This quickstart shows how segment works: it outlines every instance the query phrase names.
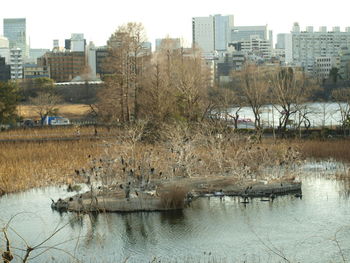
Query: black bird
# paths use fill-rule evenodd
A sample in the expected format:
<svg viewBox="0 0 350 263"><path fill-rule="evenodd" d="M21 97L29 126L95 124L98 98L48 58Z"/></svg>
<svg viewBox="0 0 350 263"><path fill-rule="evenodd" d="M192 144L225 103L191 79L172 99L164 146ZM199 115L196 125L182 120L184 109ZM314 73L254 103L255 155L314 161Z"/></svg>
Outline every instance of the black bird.
<svg viewBox="0 0 350 263"><path fill-rule="evenodd" d="M294 196L298 198L302 198L302 193L296 193Z"/></svg>
<svg viewBox="0 0 350 263"><path fill-rule="evenodd" d="M162 172L161 173L160 171L159 176L162 176Z"/></svg>
<svg viewBox="0 0 350 263"><path fill-rule="evenodd" d="M135 189L135 193L137 197L139 195L137 191Z"/></svg>
<svg viewBox="0 0 350 263"><path fill-rule="evenodd" d="M79 176L80 175L80 171L75 169L75 173Z"/></svg>

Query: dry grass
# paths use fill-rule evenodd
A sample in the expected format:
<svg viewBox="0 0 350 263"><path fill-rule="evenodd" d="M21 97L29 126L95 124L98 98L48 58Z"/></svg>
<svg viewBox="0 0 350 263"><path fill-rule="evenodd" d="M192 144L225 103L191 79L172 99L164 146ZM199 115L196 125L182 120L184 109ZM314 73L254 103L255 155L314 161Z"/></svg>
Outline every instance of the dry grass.
<svg viewBox="0 0 350 263"><path fill-rule="evenodd" d="M9 139L11 140L16 139L33 139L56 138L68 138L77 137L77 132L79 129L79 137L90 136L95 136L95 127L91 126L57 126L53 127L47 126L42 126L44 127L24 128L13 129L2 131L0 133L0 140L4 140ZM119 131L117 128L111 128L100 126L96 127L97 131L97 135L100 137L117 135Z"/></svg>
<svg viewBox="0 0 350 263"><path fill-rule="evenodd" d="M89 154L94 155L98 155L101 149L88 141L81 140L73 142L56 142L34 143L4 143L0 144L0 194L15 192L41 186L62 184L67 183L72 183L77 179L74 173L74 169L78 169L87 165Z"/></svg>
<svg viewBox="0 0 350 263"><path fill-rule="evenodd" d="M318 141L313 140L305 141L298 143L302 154L305 158L314 158L320 160L330 159L331 158L336 160L345 162L350 163L350 139L339 139L341 140Z"/></svg>
<svg viewBox="0 0 350 263"><path fill-rule="evenodd" d="M57 105L58 111L60 116L61 116L69 118L82 118L87 115L90 109L88 105L84 104L59 104L61 105ZM39 119L39 115L37 113L35 109L35 106L31 105L19 105L17 109L18 111L19 116L20 116L24 118Z"/></svg>
<svg viewBox="0 0 350 263"><path fill-rule="evenodd" d="M160 194L161 201L163 208L169 208L176 209L183 208L184 206L184 201L186 196L189 190L182 187L175 186L173 186L165 190Z"/></svg>
<svg viewBox="0 0 350 263"><path fill-rule="evenodd" d="M190 130L185 127L175 126L164 128L162 138L156 145L141 141L146 127L142 125L136 125L125 129L117 128L109 129L100 127L99 134L104 132L114 138L93 142L104 147L94 147L90 141L84 140L82 134L87 133L92 134L92 127L81 128L81 139L77 141L2 143L0 150L0 188L2 192L12 192L49 184L63 183L73 179L74 169L96 170L101 180L107 184L126 179L131 170L135 183L175 177L188 177L219 176L226 175L236 177L238 181L248 178L266 178L264 168L283 164L285 167L298 161L299 157L296 147L291 147L284 141L277 143L265 143L257 144L247 137L233 133L218 133L216 126L214 131L204 127L196 130ZM0 138L15 137L21 138L25 137L32 138L54 137L58 134L69 137L75 132L74 128L61 127L53 129L34 129L9 131L0 133ZM98 158L88 160L87 155L91 155ZM177 190L173 192L182 192Z"/></svg>

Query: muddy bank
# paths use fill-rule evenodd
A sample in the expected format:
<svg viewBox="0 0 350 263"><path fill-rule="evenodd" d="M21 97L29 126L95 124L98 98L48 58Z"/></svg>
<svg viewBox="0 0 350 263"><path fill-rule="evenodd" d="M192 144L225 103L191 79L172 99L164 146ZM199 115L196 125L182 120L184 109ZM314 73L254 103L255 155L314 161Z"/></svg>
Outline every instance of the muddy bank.
<svg viewBox="0 0 350 263"><path fill-rule="evenodd" d="M97 189L62 200L61 198L56 202L52 202L52 209L80 212L125 212L148 211L162 211L178 209L182 209L196 198L214 196L241 196L242 198L255 197L274 197L278 195L282 195L294 193L301 194L301 183L288 180L275 181L273 182L249 180L243 182L234 177L221 176L219 177L207 177L185 178L176 177L169 180L155 181L152 186L153 190L143 191L137 188L130 188L127 193L120 185L116 186L111 186L107 188L101 187Z"/></svg>

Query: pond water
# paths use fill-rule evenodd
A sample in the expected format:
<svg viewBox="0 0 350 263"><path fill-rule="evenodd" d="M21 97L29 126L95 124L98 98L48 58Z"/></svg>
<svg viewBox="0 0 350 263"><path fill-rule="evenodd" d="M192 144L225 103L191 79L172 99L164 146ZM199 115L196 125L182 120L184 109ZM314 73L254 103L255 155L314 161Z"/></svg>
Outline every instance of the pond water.
<svg viewBox="0 0 350 263"><path fill-rule="evenodd" d="M333 103L329 102L324 103L319 102L315 103L309 103L302 105L306 108L301 112L308 112L307 116L310 121L311 127L321 127L325 126L330 127L335 127L341 125L342 121L340 110L340 104L344 109L350 107L346 104L342 103ZM266 105L261 108L261 115L262 125L265 127L277 127L279 123L279 119L280 115L278 111L271 105ZM252 109L249 107L244 107L239 111L239 115L241 119L251 119L253 123L241 123L238 128L253 128L254 124L254 115ZM290 121L295 124L299 122L299 113L291 115ZM234 114L235 108L231 109L231 114Z"/></svg>
<svg viewBox="0 0 350 263"><path fill-rule="evenodd" d="M42 247L53 246L57 249L47 251L29 262L62 262L73 261L71 255L85 262L126 262L150 262L155 258L164 262L283 262L282 256L293 262L342 262L342 253L346 260L350 260L350 220L349 183L326 178L324 166L311 165L305 168L309 175L302 177L302 199L291 196L278 197L272 202L263 202L256 198L246 205L242 204L238 197L212 198L202 198L193 202L191 206L183 211L160 213L134 213L126 214L114 213L94 215L88 214L78 216L73 213L60 213L50 210L51 198L65 197L69 195L64 188L55 187L32 190L22 193L5 196L0 199L0 227L12 216L16 215L10 225L30 246L34 246L47 238L58 227L64 227ZM13 232L9 230L9 237L13 246L24 248L22 240ZM38 256L45 248L32 251L32 257ZM15 250L18 255L23 255L23 251Z"/></svg>

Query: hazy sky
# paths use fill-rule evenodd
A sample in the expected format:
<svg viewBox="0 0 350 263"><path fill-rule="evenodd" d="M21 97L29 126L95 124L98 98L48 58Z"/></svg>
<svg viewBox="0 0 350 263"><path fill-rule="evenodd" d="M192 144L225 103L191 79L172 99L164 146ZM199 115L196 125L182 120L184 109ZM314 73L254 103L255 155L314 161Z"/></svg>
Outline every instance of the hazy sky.
<svg viewBox="0 0 350 263"><path fill-rule="evenodd" d="M187 44L191 44L191 18L195 16L207 16L211 14L233 14L235 25L239 26L248 25L268 25L274 32L274 40L277 33L290 32L293 22L298 21L302 28L311 25L317 28L324 25L330 27L339 25L343 31L345 26L350 26L350 0L334 0L330 1L318 0L250 0L177 0L172 1L166 0L99 0L95 1L85 0L1 0L0 11L1 26L0 31L3 35L2 18L8 18L27 17L27 34L30 38L31 48L52 48L52 39L59 39L61 47L65 38L69 38L71 33L84 33L86 39L93 42L97 45L104 45L111 34L120 25L127 22L142 22L146 28L148 39L154 46L154 39L167 36L184 38Z"/></svg>

